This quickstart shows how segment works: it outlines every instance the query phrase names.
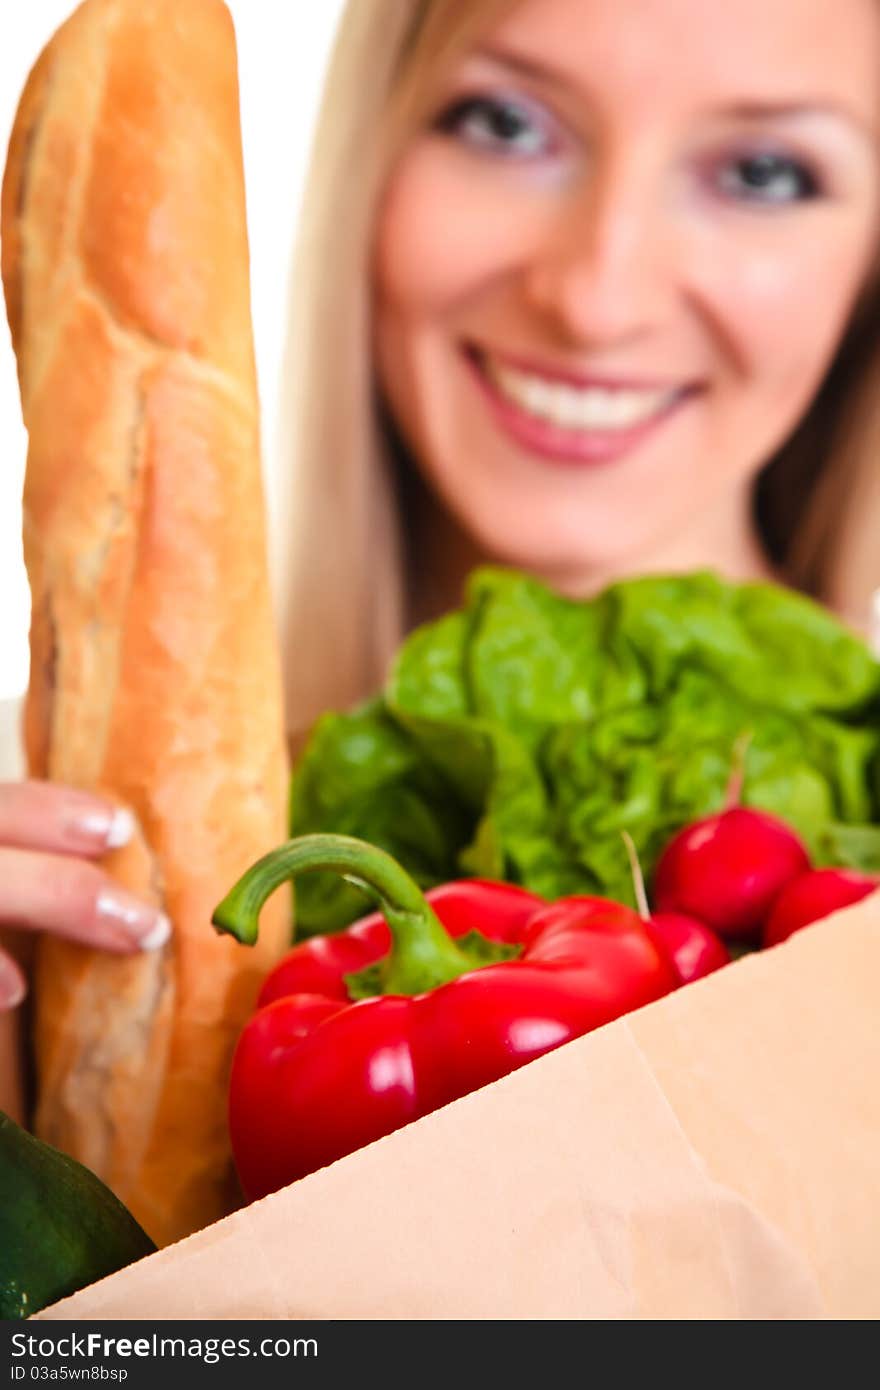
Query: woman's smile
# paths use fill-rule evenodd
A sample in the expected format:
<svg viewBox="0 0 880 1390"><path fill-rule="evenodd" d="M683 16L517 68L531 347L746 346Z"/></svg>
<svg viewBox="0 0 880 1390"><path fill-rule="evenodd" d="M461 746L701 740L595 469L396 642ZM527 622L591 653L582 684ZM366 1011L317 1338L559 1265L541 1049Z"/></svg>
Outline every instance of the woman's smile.
<svg viewBox="0 0 880 1390"><path fill-rule="evenodd" d="M465 357L500 429L517 445L557 463L607 463L629 451L695 394L696 386L664 384L650 380L601 378L527 364L494 351L465 350Z"/></svg>

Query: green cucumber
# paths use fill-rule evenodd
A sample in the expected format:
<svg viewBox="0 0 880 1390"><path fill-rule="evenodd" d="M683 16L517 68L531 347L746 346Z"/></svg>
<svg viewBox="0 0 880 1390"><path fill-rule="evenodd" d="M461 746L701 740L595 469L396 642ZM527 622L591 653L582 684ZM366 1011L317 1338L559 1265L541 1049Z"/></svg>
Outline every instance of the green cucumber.
<svg viewBox="0 0 880 1390"><path fill-rule="evenodd" d="M112 1191L85 1166L31 1135L0 1110L0 1319L26 1318L37 1311L156 1250L155 1245Z"/></svg>

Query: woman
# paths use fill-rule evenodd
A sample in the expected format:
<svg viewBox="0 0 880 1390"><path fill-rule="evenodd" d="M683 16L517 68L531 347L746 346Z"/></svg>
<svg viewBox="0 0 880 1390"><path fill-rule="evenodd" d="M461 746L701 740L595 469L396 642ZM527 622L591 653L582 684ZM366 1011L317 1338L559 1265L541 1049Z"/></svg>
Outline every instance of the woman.
<svg viewBox="0 0 880 1390"><path fill-rule="evenodd" d="M290 728L296 738L324 707L345 705L374 689L404 631L458 602L464 575L482 559L514 564L579 597L626 573L711 566L734 579L776 579L810 590L857 624L878 580L870 522L880 506L871 452L880 417L874 398L877 310L874 270L880 207L880 6L864 0L744 0L733 9L717 0L422 0L350 5L331 72L294 286L289 435L296 463L280 532L289 562L282 591ZM158 946L168 927L105 880L91 861L127 829L102 803L77 791L33 785L0 787L0 922L53 931L116 951ZM21 972L0 958L0 1004L8 1008L23 996Z"/></svg>

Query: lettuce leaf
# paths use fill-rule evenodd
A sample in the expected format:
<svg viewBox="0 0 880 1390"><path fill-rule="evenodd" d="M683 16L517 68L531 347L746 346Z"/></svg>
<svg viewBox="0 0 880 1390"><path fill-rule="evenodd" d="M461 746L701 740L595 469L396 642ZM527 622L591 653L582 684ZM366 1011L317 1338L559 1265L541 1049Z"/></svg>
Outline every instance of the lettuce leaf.
<svg viewBox="0 0 880 1390"><path fill-rule="evenodd" d="M464 875L506 878L551 897L579 891L634 901L620 830L630 830L648 878L665 841L681 826L722 806L736 738L750 731L742 801L783 816L804 836L817 862L880 868L880 666L862 642L813 601L774 585L730 585L709 572L625 580L585 603L564 599L528 576L491 567L473 574L464 608L416 631L402 646L383 693L349 714L329 714L319 721L293 777L291 802L292 831L333 830L362 836L393 852L424 887ZM302 880L297 893L297 928L306 934L337 929L364 911L365 898L350 885L318 875Z"/></svg>

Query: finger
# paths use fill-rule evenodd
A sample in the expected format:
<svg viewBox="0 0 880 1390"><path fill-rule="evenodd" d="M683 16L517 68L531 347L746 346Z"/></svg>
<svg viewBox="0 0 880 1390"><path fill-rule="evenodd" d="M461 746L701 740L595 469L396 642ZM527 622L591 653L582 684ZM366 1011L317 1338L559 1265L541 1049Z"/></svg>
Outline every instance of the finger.
<svg viewBox="0 0 880 1390"><path fill-rule="evenodd" d="M24 1000L27 990L26 981L23 973L15 960L7 953L0 949L0 1012L17 1007Z"/></svg>
<svg viewBox="0 0 880 1390"><path fill-rule="evenodd" d="M0 848L0 925L52 932L84 945L119 952L156 949L165 944L170 936L171 924L160 910L125 890L95 865L86 860L11 848Z"/></svg>
<svg viewBox="0 0 880 1390"><path fill-rule="evenodd" d="M62 854L99 855L128 842L134 832L134 819L129 811L91 793L45 781L32 780L19 783L0 783L0 845L43 850Z"/></svg>

